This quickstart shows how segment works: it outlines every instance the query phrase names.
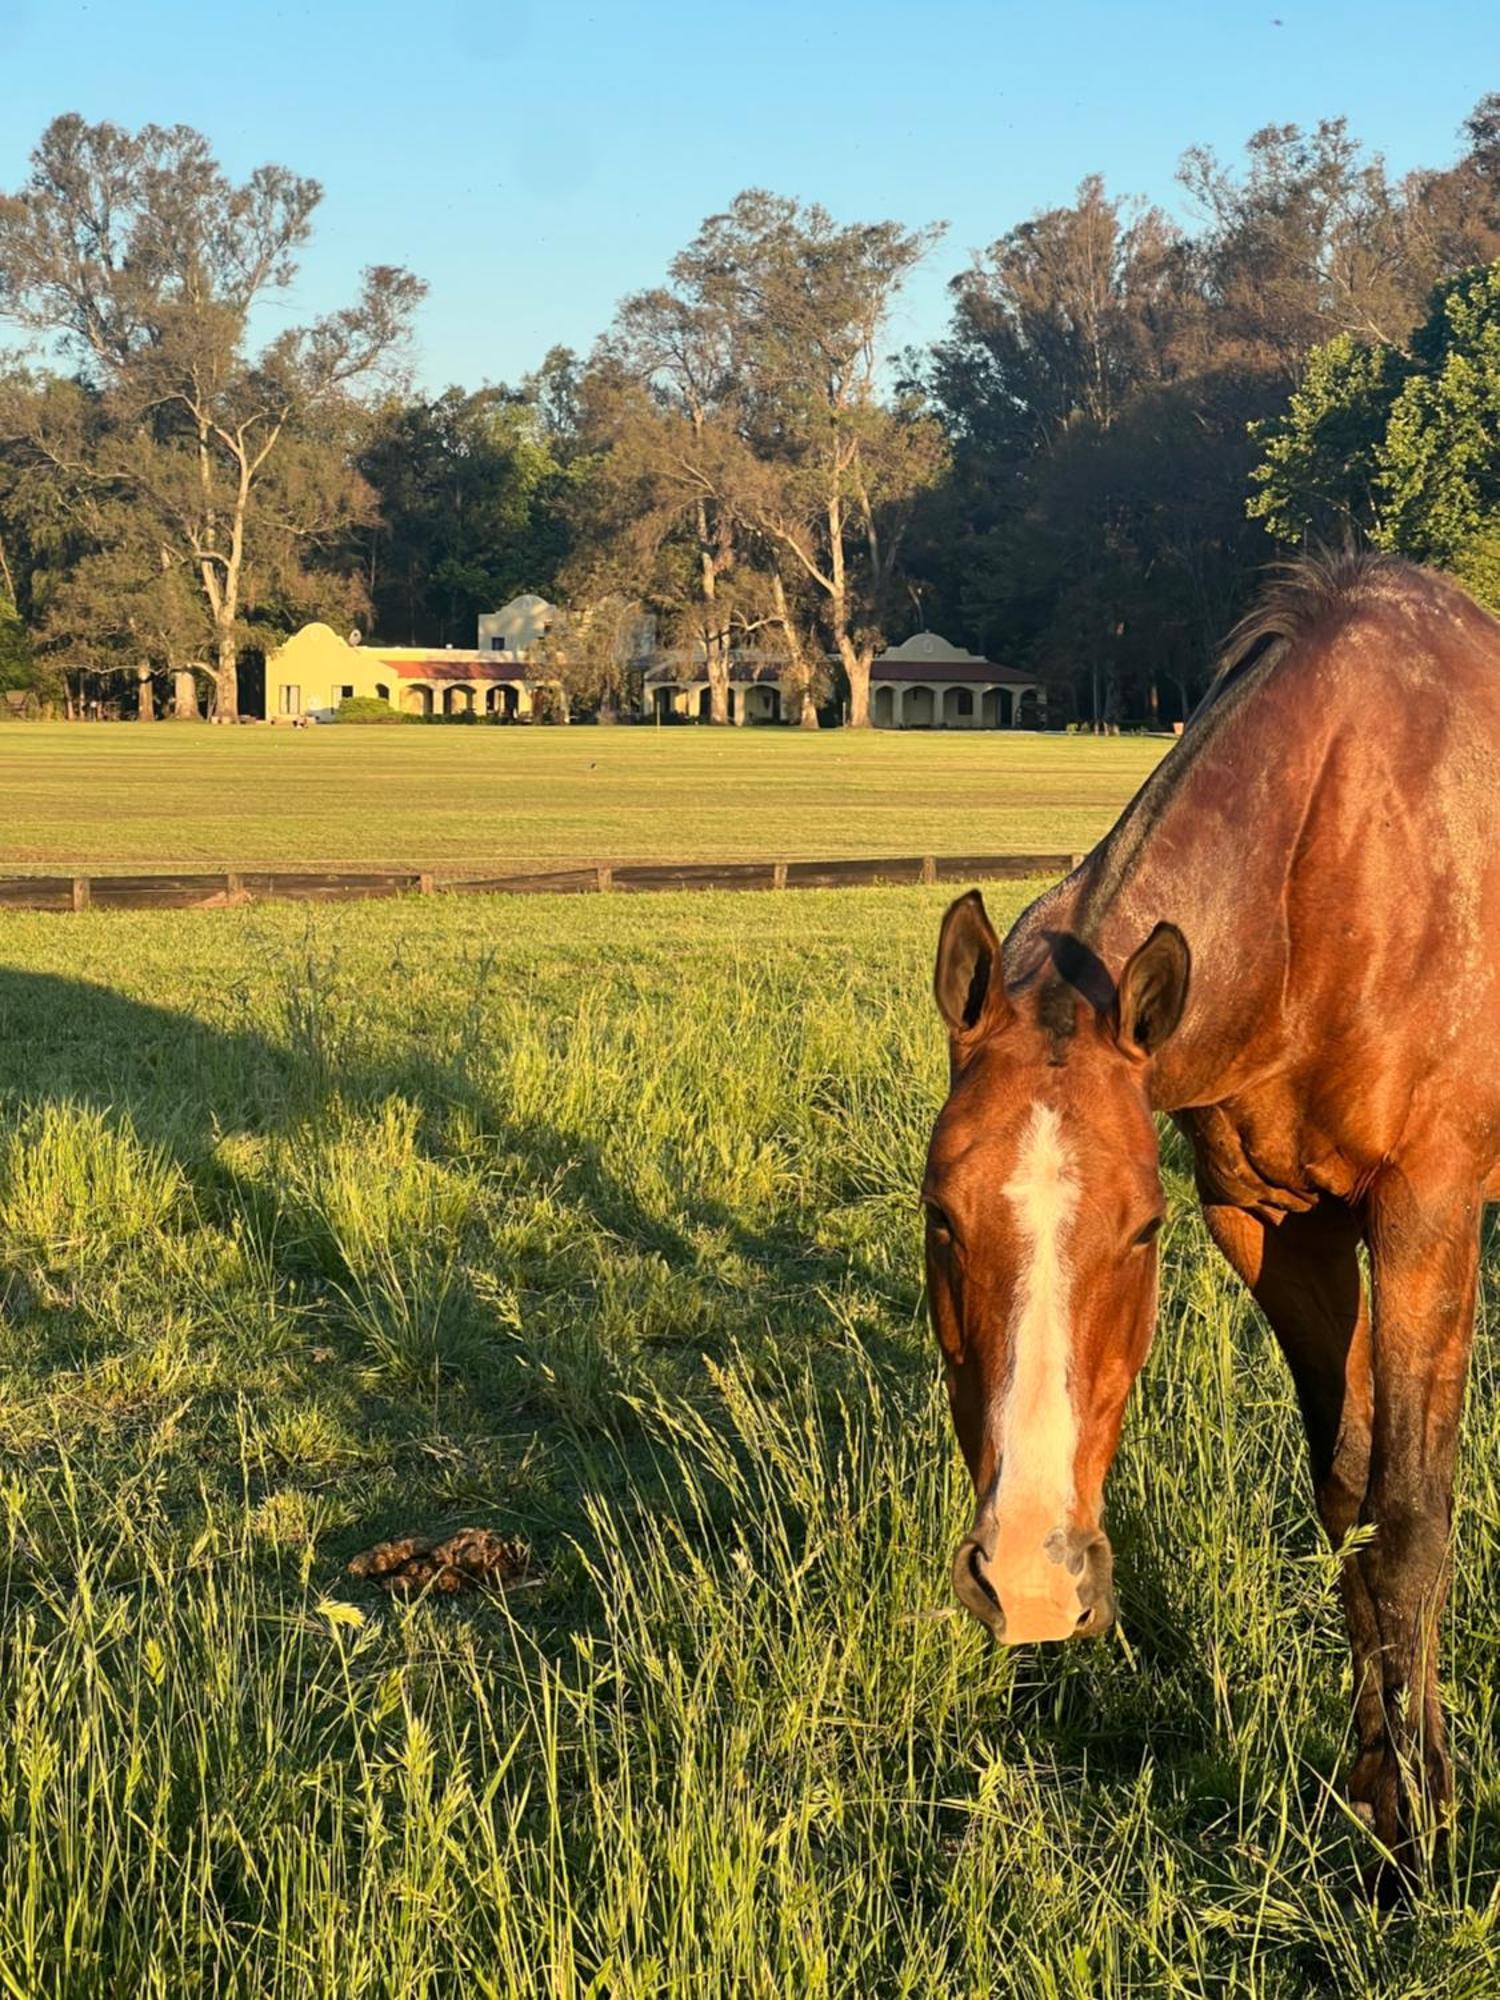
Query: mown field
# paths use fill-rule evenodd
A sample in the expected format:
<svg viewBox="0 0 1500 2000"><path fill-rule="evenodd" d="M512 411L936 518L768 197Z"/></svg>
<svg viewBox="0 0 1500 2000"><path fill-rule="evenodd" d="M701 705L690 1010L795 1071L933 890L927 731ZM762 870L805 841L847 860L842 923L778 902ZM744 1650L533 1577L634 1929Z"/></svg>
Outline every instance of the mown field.
<svg viewBox="0 0 1500 2000"><path fill-rule="evenodd" d="M1462 1475L1451 1685L1465 1812L1451 1870L1408 1910L1377 1916L1358 1897L1358 1843L1329 1785L1345 1751L1346 1669L1330 1563L1316 1541L1289 1387L1259 1322L1212 1259L1174 1156L1160 1337L1137 1393L1111 1491L1124 1635L1080 1649L1000 1653L948 1610L947 1565L968 1506L923 1320L913 1187L944 1064L926 992L939 892L892 890L790 897L583 899L0 921L0 1994L721 1996L1474 1995L1500 1986L1500 1771L1495 1692L1500 1426L1492 1325L1482 1330ZM393 1605L344 1572L349 1555L388 1531L471 1524L525 1536L534 1568L506 1598Z"/></svg>
<svg viewBox="0 0 1500 2000"><path fill-rule="evenodd" d="M1085 850L1104 832L1166 747L1166 738L1094 739L994 732L966 735L673 728L557 729L349 727L310 729L18 724L0 728L0 870L411 866L461 873L570 863Z"/></svg>

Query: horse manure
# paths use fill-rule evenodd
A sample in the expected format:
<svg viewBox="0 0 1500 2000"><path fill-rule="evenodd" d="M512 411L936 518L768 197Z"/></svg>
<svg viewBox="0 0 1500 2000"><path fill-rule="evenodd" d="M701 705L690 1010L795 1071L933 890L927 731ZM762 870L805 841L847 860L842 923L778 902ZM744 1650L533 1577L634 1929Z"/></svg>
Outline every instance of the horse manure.
<svg viewBox="0 0 1500 2000"><path fill-rule="evenodd" d="M408 1596L429 1590L450 1595L471 1589L499 1589L529 1570L531 1554L523 1542L483 1528L465 1528L438 1542L415 1532L398 1535L355 1556L347 1565L348 1573L372 1582L392 1595Z"/></svg>

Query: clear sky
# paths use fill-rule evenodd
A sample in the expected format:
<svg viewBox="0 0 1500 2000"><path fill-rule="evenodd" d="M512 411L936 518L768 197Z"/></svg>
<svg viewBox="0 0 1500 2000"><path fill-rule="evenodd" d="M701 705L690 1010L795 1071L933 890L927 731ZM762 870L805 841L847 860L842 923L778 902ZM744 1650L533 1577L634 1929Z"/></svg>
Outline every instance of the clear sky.
<svg viewBox="0 0 1500 2000"><path fill-rule="evenodd" d="M586 348L624 293L655 281L701 220L749 185L820 200L842 219L947 220L949 235L908 294L894 342L933 338L946 320L944 282L974 251L1033 210L1065 201L1084 173L1102 170L1112 188L1175 204L1174 167L1184 147L1202 141L1231 156L1259 125L1341 114L1398 169L1450 160L1463 114L1500 80L1500 7L1486 0L1227 0L1215 6L1144 0L734 0L426 0L0 0L0 189L15 189L44 123L64 109L130 124L185 121L207 132L235 175L269 158L320 178L326 190L315 239L284 310L299 319L343 302L365 263L404 263L429 281L414 366L427 385L518 379L555 342Z"/></svg>

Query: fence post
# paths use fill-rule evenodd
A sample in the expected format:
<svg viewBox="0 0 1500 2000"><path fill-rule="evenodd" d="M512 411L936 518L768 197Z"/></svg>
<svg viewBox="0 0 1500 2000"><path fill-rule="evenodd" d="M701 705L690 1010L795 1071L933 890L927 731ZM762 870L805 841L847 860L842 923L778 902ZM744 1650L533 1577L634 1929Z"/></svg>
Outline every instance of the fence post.
<svg viewBox="0 0 1500 2000"><path fill-rule="evenodd" d="M72 880L72 907L75 913L89 908L91 899L89 877L75 876Z"/></svg>
<svg viewBox="0 0 1500 2000"><path fill-rule="evenodd" d="M435 890L435 877L433 871L422 871L419 876L419 893L425 896L431 896Z"/></svg>
<svg viewBox="0 0 1500 2000"><path fill-rule="evenodd" d="M937 864L934 856L923 856L921 865L920 880L922 884L934 884L937 880Z"/></svg>
<svg viewBox="0 0 1500 2000"><path fill-rule="evenodd" d="M597 888L598 893L610 893L613 887L613 877L612 868L604 865L599 865L596 870Z"/></svg>
<svg viewBox="0 0 1500 2000"><path fill-rule="evenodd" d="M773 873L773 888L777 890L785 890L787 886L787 862L779 861L774 864Z"/></svg>

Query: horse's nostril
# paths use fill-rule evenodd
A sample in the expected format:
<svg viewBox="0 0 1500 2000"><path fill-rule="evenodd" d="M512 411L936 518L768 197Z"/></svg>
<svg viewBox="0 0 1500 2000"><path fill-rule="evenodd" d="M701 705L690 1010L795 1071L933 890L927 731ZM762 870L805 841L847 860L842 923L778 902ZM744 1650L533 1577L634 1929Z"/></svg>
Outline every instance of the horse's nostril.
<svg viewBox="0 0 1500 2000"><path fill-rule="evenodd" d="M1089 1607L1082 1612L1075 1622L1075 1631L1080 1632L1087 1628L1093 1618L1093 1608Z"/></svg>
<svg viewBox="0 0 1500 2000"><path fill-rule="evenodd" d="M971 1575L984 1595L998 1612L1000 1608L997 1593L980 1566L980 1550L977 1544L970 1548L968 1567Z"/></svg>

